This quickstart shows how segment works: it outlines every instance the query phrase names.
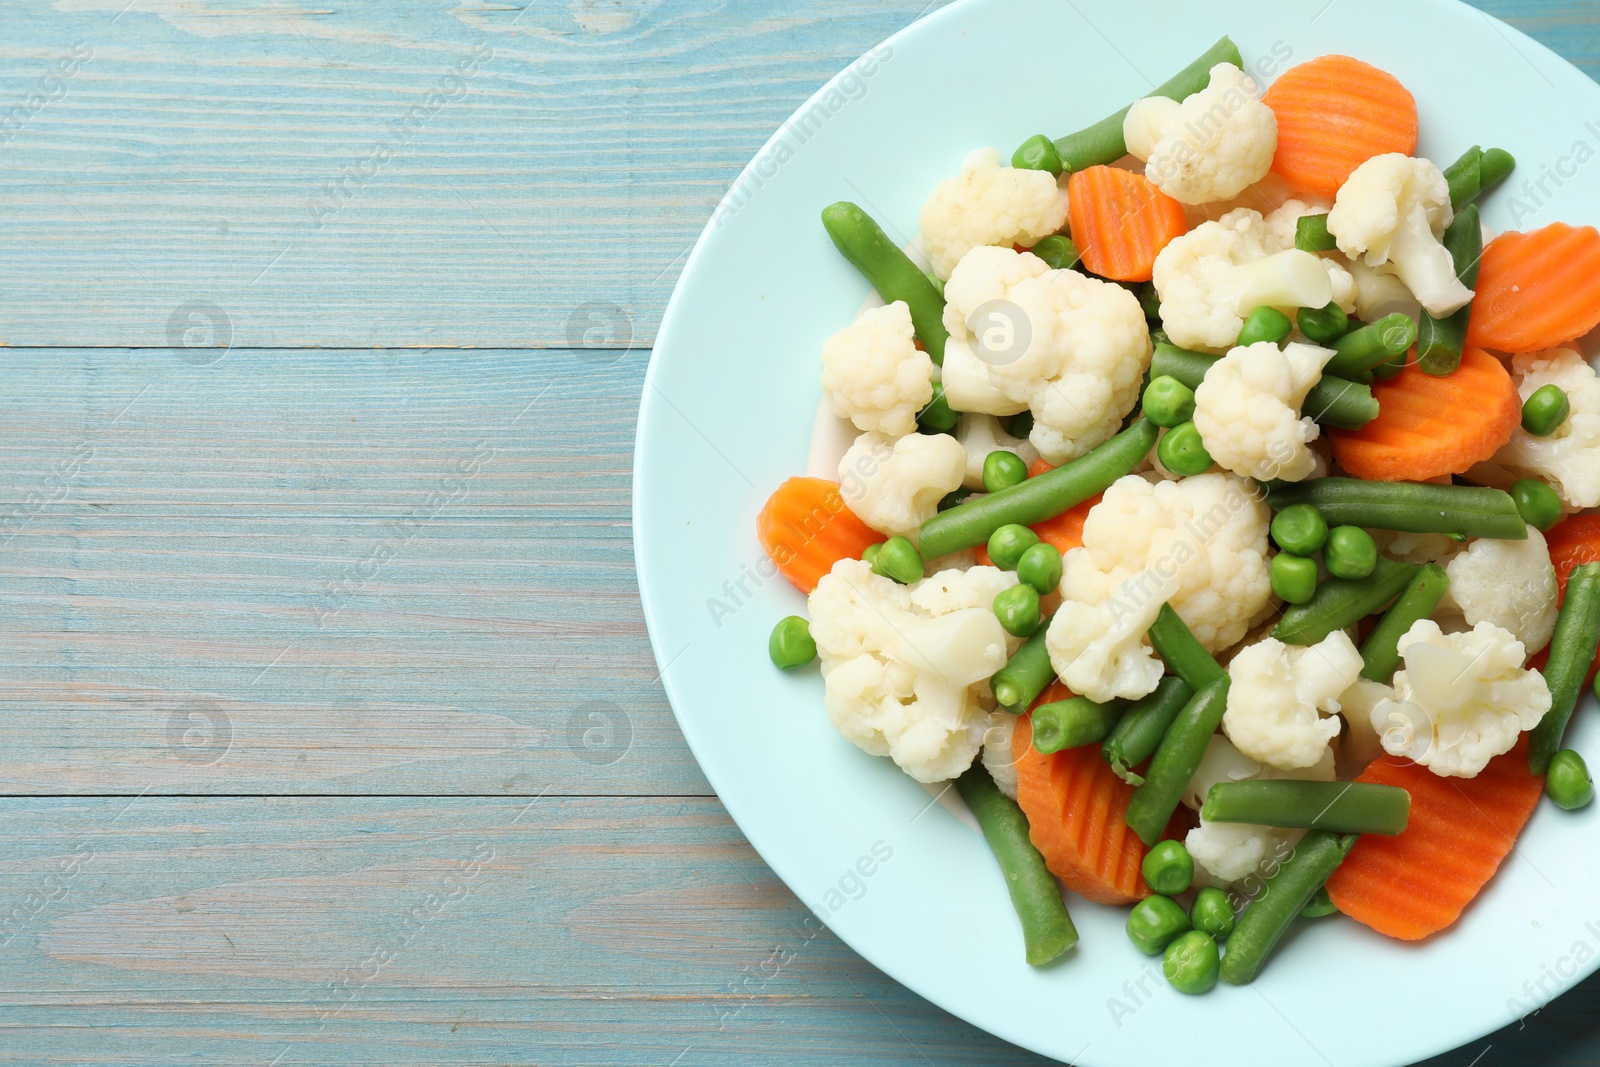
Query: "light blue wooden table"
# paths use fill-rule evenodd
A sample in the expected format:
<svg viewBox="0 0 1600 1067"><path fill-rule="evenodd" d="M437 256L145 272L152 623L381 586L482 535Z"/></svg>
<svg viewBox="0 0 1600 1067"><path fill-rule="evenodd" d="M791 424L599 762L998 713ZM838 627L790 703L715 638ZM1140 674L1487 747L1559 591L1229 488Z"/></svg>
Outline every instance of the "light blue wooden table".
<svg viewBox="0 0 1600 1067"><path fill-rule="evenodd" d="M778 123L841 65L924 12L924 1L626 0L347 0L0 0L0 489L0 1062L22 1064L1013 1064L1042 1062L941 1013L803 923L809 913L764 866L723 813L676 730L650 655L632 575L628 492L636 406L655 328L687 251L729 182ZM1595 980L1528 1020L1437 1063L1600 1063ZM1482 6L1600 73L1600 22L1588 0L1487 0Z"/></svg>

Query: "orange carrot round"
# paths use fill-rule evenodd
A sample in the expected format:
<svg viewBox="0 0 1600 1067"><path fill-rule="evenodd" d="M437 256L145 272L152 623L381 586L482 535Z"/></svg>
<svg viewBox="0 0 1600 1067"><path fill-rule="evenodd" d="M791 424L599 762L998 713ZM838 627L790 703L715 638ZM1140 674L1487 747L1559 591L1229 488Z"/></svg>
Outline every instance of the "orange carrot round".
<svg viewBox="0 0 1600 1067"><path fill-rule="evenodd" d="M1385 935L1415 941L1450 926L1489 881L1514 844L1541 795L1544 780L1528 772L1525 734L1512 750L1493 759L1479 775L1470 779L1441 777L1412 762L1387 756L1370 765L1356 780L1406 788L1412 795L1407 829L1395 836L1362 835L1327 883L1329 898L1343 913Z"/></svg>
<svg viewBox="0 0 1600 1067"><path fill-rule="evenodd" d="M1505 233L1484 248L1471 314L1468 344L1513 353L1538 352L1582 337L1600 324L1600 233L1593 227L1576 228L1559 223L1528 233Z"/></svg>
<svg viewBox="0 0 1600 1067"><path fill-rule="evenodd" d="M1073 173L1068 180L1068 199L1072 238L1088 271L1105 278L1130 282L1151 280L1156 256L1168 243L1188 231L1184 205L1161 191L1144 175L1111 166L1097 166Z"/></svg>
<svg viewBox="0 0 1600 1067"><path fill-rule="evenodd" d="M837 483L819 478L789 478L773 493L757 517L757 535L762 546L781 574L803 592L809 593L839 559L858 558L867 547L885 539L869 527L846 508Z"/></svg>
<svg viewBox="0 0 1600 1067"><path fill-rule="evenodd" d="M1287 70L1262 97L1278 118L1278 143L1272 169L1296 190L1332 199L1359 165L1372 157L1389 153L1414 154L1418 137L1418 116L1414 96L1395 78L1384 71L1347 56L1329 54Z"/></svg>
<svg viewBox="0 0 1600 1067"><path fill-rule="evenodd" d="M1416 365L1414 349L1407 366L1394 379L1376 382L1372 389L1379 404L1379 415L1360 430L1328 430L1336 460L1351 475L1372 481L1422 481L1463 471L1473 464L1490 458L1509 441L1520 421L1521 401L1509 373L1498 359L1479 349L1467 348L1459 369L1444 378L1429 376Z"/></svg>

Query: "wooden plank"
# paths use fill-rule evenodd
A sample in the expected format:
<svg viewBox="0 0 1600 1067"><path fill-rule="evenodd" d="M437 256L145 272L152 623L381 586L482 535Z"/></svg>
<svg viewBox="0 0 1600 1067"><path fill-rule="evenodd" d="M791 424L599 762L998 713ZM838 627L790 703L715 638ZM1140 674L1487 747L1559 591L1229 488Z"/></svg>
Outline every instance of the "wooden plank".
<svg viewBox="0 0 1600 1067"><path fill-rule="evenodd" d="M848 62L940 0L908 0L870 5L834 0L766 11L705 0L641 3L437 3L354 0L331 9L261 0L61 0L48 7L25 0L0 1L0 108L21 107L15 130L0 126L0 293L0 340L14 345L166 345L172 317L194 300L223 308L237 345L571 347L591 324L583 308L605 309L612 343L649 343L683 259L731 180L796 106Z"/></svg>
<svg viewBox="0 0 1600 1067"><path fill-rule="evenodd" d="M0 1063L166 1065L181 1059L215 1065L552 1063L1031 1064L1043 1062L963 1024L902 989L838 942L762 864L713 799L488 799L0 800L0 961Z"/></svg>
<svg viewBox="0 0 1600 1067"><path fill-rule="evenodd" d="M585 363L588 352L386 352L239 350L201 367L160 351L10 350L0 386L0 722L0 789L9 792L185 792L528 793L703 793L709 791L670 716L643 628L632 570L628 491L638 356Z"/></svg>

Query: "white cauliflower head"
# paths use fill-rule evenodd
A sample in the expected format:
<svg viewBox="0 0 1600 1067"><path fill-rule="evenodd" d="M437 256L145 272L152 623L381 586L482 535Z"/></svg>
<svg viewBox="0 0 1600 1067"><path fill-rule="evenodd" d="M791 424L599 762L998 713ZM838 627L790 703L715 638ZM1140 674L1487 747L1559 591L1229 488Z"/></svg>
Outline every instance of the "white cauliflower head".
<svg viewBox="0 0 1600 1067"><path fill-rule="evenodd" d="M1272 873L1272 864L1284 862L1305 831L1239 823L1215 823L1201 820L1199 826L1189 831L1184 844L1196 864L1195 884L1228 887L1254 878L1261 881ZM1223 735L1214 735L1208 742L1206 753L1182 796L1183 803L1198 812L1212 786L1220 782L1260 780L1295 780L1332 781L1335 776L1334 752L1330 747L1309 767L1286 771L1261 763L1241 753Z"/></svg>
<svg viewBox="0 0 1600 1067"><path fill-rule="evenodd" d="M1004 416L1017 414L1028 409L1027 400L1013 400L995 381L989 373L989 365L979 354L973 338L949 337L946 342L944 361L939 370L946 400L953 411Z"/></svg>
<svg viewBox="0 0 1600 1067"><path fill-rule="evenodd" d="M1404 314L1413 319L1420 319L1423 307L1398 276L1369 266L1358 256L1344 260L1355 285L1354 301L1356 317L1364 322L1373 323L1391 314Z"/></svg>
<svg viewBox="0 0 1600 1067"><path fill-rule="evenodd" d="M1138 120L1146 129L1135 134L1154 132L1158 135L1147 157L1146 176L1166 194L1185 204L1196 205L1232 199L1269 173L1277 145L1277 123L1275 113L1259 99L1256 84L1238 67L1224 62L1212 67L1208 87L1187 97L1176 109L1142 108Z"/></svg>
<svg viewBox="0 0 1600 1067"><path fill-rule="evenodd" d="M1535 437L1519 427L1492 462L1519 475L1545 478L1568 505L1579 510L1600 506L1600 378L1578 352L1568 349L1514 356L1512 365L1520 396L1525 402L1536 390L1550 383L1565 391L1572 409L1567 421L1549 437Z"/></svg>
<svg viewBox="0 0 1600 1067"><path fill-rule="evenodd" d="M1332 350L1294 342L1281 349L1274 342L1262 342L1234 349L1211 366L1196 391L1194 422L1210 455L1221 466L1240 475L1263 480L1301 481L1315 472L1318 458L1308 445L1321 434L1315 420L1301 415L1301 408L1310 389L1320 380L1323 366L1335 355Z"/></svg>
<svg viewBox="0 0 1600 1067"><path fill-rule="evenodd" d="M890 536L904 535L916 542L922 523L936 513L939 500L962 485L966 469L966 452L957 439L947 434L931 435L913 433L893 441L878 432L871 432L860 435L839 463L841 495L848 508L868 526Z"/></svg>
<svg viewBox="0 0 1600 1067"><path fill-rule="evenodd" d="M1372 726L1372 711L1381 701L1393 698L1393 690L1387 685L1364 678L1360 678L1340 696L1340 714L1344 721L1344 728L1336 744L1340 777L1354 777L1384 754L1380 733Z"/></svg>
<svg viewBox="0 0 1600 1067"><path fill-rule="evenodd" d="M1237 653L1229 665L1230 685L1222 726L1229 740L1246 756L1278 768L1291 769L1315 765L1341 730L1337 715L1322 716L1340 710L1340 697L1358 678L1364 662L1351 640L1343 631L1336 631L1314 646L1295 648L1270 637Z"/></svg>
<svg viewBox="0 0 1600 1067"><path fill-rule="evenodd" d="M1031 465L1039 456L1029 440L1014 438L1006 433L994 416L982 414L964 413L961 417L955 434L966 451L967 463L964 485L969 489L980 490L984 489L982 473L984 462L991 453L998 451L1009 451Z"/></svg>
<svg viewBox="0 0 1600 1067"><path fill-rule="evenodd" d="M1507 631L1528 650L1541 650L1550 640L1559 610L1557 582L1545 539L1540 531L1530 525L1527 540L1477 539L1451 559L1445 568L1450 582L1442 606L1457 609L1470 627L1487 621Z"/></svg>
<svg viewBox="0 0 1600 1067"><path fill-rule="evenodd" d="M852 421L861 431L876 431L896 437L915 432L917 415L933 396L933 362L927 354L916 347L908 305L902 300L863 312L857 321L835 333L824 344L822 352L822 387L833 414Z"/></svg>
<svg viewBox="0 0 1600 1067"><path fill-rule="evenodd" d="M1113 436L1138 401L1142 377L1153 353L1147 323L1137 299L1126 288L1069 270L1054 270L1034 255L1007 248L983 247L972 250L957 266L945 288L944 322L954 342L974 339L992 382L1010 399L1027 405L1035 419L1030 439L1042 457L1057 466L1079 456Z"/></svg>
<svg viewBox="0 0 1600 1067"><path fill-rule="evenodd" d="M1014 800L1018 791L1018 773L1016 767L1016 759L1012 751L1012 739L1018 715L998 710L990 713L984 737L981 758L983 764L1002 793Z"/></svg>
<svg viewBox="0 0 1600 1067"><path fill-rule="evenodd" d="M1374 157L1361 164L1340 189L1327 224L1340 250L1351 258L1361 257L1368 266L1387 270L1397 275L1432 316L1444 318L1468 303L1474 294L1459 281L1451 255L1438 240L1453 217L1448 181L1432 161L1394 153Z"/></svg>
<svg viewBox="0 0 1600 1067"><path fill-rule="evenodd" d="M1211 473L1174 481L1152 482L1138 475L1128 475L1112 485L1086 518L1082 546L1065 554L1061 606L1052 619L1046 640L1052 663L1063 682L1076 693L1101 701L1142 696L1155 689L1164 670L1144 636L1163 602L1169 602L1205 648L1216 653L1238 642L1258 615L1270 605L1267 538L1270 513L1252 485L1228 474Z"/></svg>
<svg viewBox="0 0 1600 1067"><path fill-rule="evenodd" d="M937 277L947 279L965 254L979 246L1030 246L1062 229L1067 219L1067 196L1050 172L1002 167L999 152L991 147L969 153L958 176L939 183L920 210L919 224L923 247Z"/></svg>
<svg viewBox="0 0 1600 1067"><path fill-rule="evenodd" d="M888 755L906 772L921 782L944 781L963 772L978 754L991 721L983 703L989 677L1007 661L1006 635L990 607L964 606L933 612L919 605L919 586L906 587L873 573L864 560L840 560L809 595L810 630L819 650L829 718L839 733L872 755ZM965 601L943 589L921 601L941 609ZM925 581L948 583L943 575Z"/></svg>
<svg viewBox="0 0 1600 1067"><path fill-rule="evenodd" d="M1263 217L1268 233L1263 243L1270 254L1296 248L1298 221L1308 215L1326 214L1331 208L1331 202L1309 198L1288 200ZM1356 281L1345 263L1328 254L1318 256L1329 276L1332 292L1330 301L1348 313L1356 311L1358 291Z"/></svg>
<svg viewBox="0 0 1600 1067"><path fill-rule="evenodd" d="M1225 350L1235 344L1246 316L1260 306L1291 309L1324 307L1333 299L1333 284L1324 260L1313 254L1295 249L1272 251L1274 238L1260 212L1239 208L1215 222L1206 222L1168 244L1157 256L1152 276L1159 298L1162 323L1176 346Z"/></svg>
<svg viewBox="0 0 1600 1067"><path fill-rule="evenodd" d="M1394 698L1379 701L1370 714L1372 723L1388 753L1409 758L1442 776L1474 778L1493 757L1512 749L1520 733L1535 727L1551 707L1551 695L1541 674L1523 668L1525 647L1504 629L1483 621L1467 632L1445 635L1437 623L1424 619L1414 624L1398 643L1406 666L1393 677Z"/></svg>

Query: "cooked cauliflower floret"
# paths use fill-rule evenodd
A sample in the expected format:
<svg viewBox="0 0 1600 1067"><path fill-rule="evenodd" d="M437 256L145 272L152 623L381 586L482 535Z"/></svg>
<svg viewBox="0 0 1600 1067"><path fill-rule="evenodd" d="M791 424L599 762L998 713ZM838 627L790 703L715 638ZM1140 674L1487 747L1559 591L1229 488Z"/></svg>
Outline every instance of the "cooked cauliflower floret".
<svg viewBox="0 0 1600 1067"><path fill-rule="evenodd" d="M937 277L946 280L967 252L979 246L1029 247L1062 229L1067 219L1067 197L1050 172L1002 167L999 151L987 147L969 154L959 175L940 183L922 206L919 221L922 244Z"/></svg>
<svg viewBox="0 0 1600 1067"><path fill-rule="evenodd" d="M886 306L867 310L855 322L834 334L825 342L822 352L822 388L835 415L851 420L861 431L876 431L896 437L915 432L917 414L930 402L933 392L933 362L926 353L916 348L908 305L900 300Z"/></svg>
<svg viewBox="0 0 1600 1067"><path fill-rule="evenodd" d="M991 721L982 699L989 677L1006 662L1006 636L991 608L971 606L935 614L918 606L920 587L906 587L873 573L865 561L845 559L820 580L809 598L810 629L819 651L829 718L842 735L872 755L888 755L911 776L922 782L944 781L963 772L978 754ZM920 598L939 609L963 601L963 596L951 596L942 586L937 592ZM931 580L946 583L944 575Z"/></svg>
<svg viewBox="0 0 1600 1067"><path fill-rule="evenodd" d="M842 499L851 511L871 528L889 535L904 535L916 541L922 523L936 512L940 499L961 486L966 470L966 450L951 435L910 434L893 441L878 432L862 433L843 457L839 466Z"/></svg>
<svg viewBox="0 0 1600 1067"><path fill-rule="evenodd" d="M1270 637L1239 652L1229 665L1230 685L1222 726L1229 740L1246 756L1284 770L1313 766L1340 731L1338 717L1321 715L1339 711L1340 695L1358 679L1364 661L1345 632L1336 631L1315 646L1294 647Z"/></svg>
<svg viewBox="0 0 1600 1067"><path fill-rule="evenodd" d="M1406 666L1393 677L1394 698L1379 701L1371 713L1371 721L1388 753L1409 758L1441 776L1475 777L1493 757L1511 749L1522 731L1534 728L1551 707L1551 695L1540 673L1524 669L1525 649L1509 632L1489 622L1478 623L1470 632L1446 635L1432 619L1415 622L1398 644Z"/></svg>
<svg viewBox="0 0 1600 1067"><path fill-rule="evenodd" d="M954 342L974 339L991 381L1004 395L1030 408L1035 420L1030 440L1043 458L1056 465L1072 460L1113 436L1138 401L1142 377L1152 353L1147 323L1136 297L1123 287L1069 270L1054 270L1037 257L1008 248L979 247L964 257L946 285L944 322Z"/></svg>
<svg viewBox="0 0 1600 1067"><path fill-rule="evenodd" d="M1323 366L1335 355L1332 350L1294 342L1282 348L1270 341L1233 349L1208 369L1196 392L1194 422L1210 455L1221 466L1240 475L1263 480L1301 481L1314 473L1318 458L1307 445L1320 435L1316 421L1300 414L1308 391L1320 380Z"/></svg>
<svg viewBox="0 0 1600 1067"><path fill-rule="evenodd" d="M1359 677L1340 697L1340 714L1344 721L1344 727L1336 744L1340 777L1354 777L1384 754L1381 737L1372 724L1372 710L1383 700L1393 698L1393 690L1387 685Z"/></svg>
<svg viewBox="0 0 1600 1067"><path fill-rule="evenodd" d="M1199 826L1189 831L1184 844L1196 863L1196 885L1231 886L1255 875L1263 879L1272 873L1271 864L1283 862L1303 835L1303 830L1237 823L1212 823L1201 820ZM1198 812L1212 785L1226 781L1271 780L1332 781L1334 777L1334 752L1327 748L1312 766L1294 770L1280 770L1254 760L1239 752L1223 735L1213 735L1197 771L1184 791L1183 803Z"/></svg>
<svg viewBox="0 0 1600 1067"><path fill-rule="evenodd" d="M1001 416L1015 415L1028 409L1028 402L1012 400L991 376L988 363L980 357L972 339L951 337L946 340L945 355L940 374L946 400L953 411Z"/></svg>
<svg viewBox="0 0 1600 1067"><path fill-rule="evenodd" d="M931 618L970 608L992 609L994 598L1019 582L1015 571L1005 571L993 566L974 566L968 569L945 569L931 574L911 587L910 603L913 609Z"/></svg>
<svg viewBox="0 0 1600 1067"><path fill-rule="evenodd" d="M1028 440L1015 438L1006 433L996 418L985 414L963 413L955 434L967 452L965 487L976 490L983 490L982 469L987 456L996 451L1009 451L1031 465L1038 457L1037 451Z"/></svg>
<svg viewBox="0 0 1600 1067"><path fill-rule="evenodd" d="M1369 530L1381 554L1402 563L1423 564L1445 560L1462 547L1448 535L1440 534Z"/></svg>
<svg viewBox="0 0 1600 1067"><path fill-rule="evenodd" d="M1579 510L1600 506L1600 379L1580 354L1567 348L1514 356L1513 367L1519 394L1524 401L1543 385L1554 384L1566 392L1572 411L1566 422L1548 437L1535 437L1519 427L1506 445L1491 462L1517 475L1545 478L1568 505Z"/></svg>
<svg viewBox="0 0 1600 1067"><path fill-rule="evenodd" d="M1542 649L1550 640L1558 612L1558 588L1546 541L1540 531L1530 525L1526 541L1475 539L1465 550L1453 556L1445 568L1450 582L1442 606L1458 610L1470 627L1486 621L1504 629L1531 651Z"/></svg>
<svg viewBox="0 0 1600 1067"><path fill-rule="evenodd" d="M1404 314L1413 319L1419 319L1422 313L1421 305L1402 281L1397 276L1369 266L1359 257L1345 259L1345 265L1354 281L1355 289L1355 316L1364 322L1373 323L1391 314Z"/></svg>
<svg viewBox="0 0 1600 1067"><path fill-rule="evenodd" d="M1155 135L1147 156L1146 176L1168 195L1185 204L1196 205L1231 199L1268 174L1277 147L1277 123L1275 113L1258 99L1256 84L1238 67L1224 62L1212 67L1207 88L1191 95L1173 110L1158 104L1141 106L1136 118L1132 110L1124 124L1125 136L1132 122L1136 141Z"/></svg>
<svg viewBox="0 0 1600 1067"><path fill-rule="evenodd" d="M1012 739L1017 716L1004 711L994 711L989 715L988 726L984 734L981 761L1002 793L1015 800L1018 792L1018 777L1015 758L1012 753Z"/></svg>
<svg viewBox="0 0 1600 1067"><path fill-rule="evenodd" d="M1211 473L1175 481L1152 482L1137 474L1118 479L1086 517L1082 546L1064 555L1063 603L1052 619L1046 640L1053 666L1069 689L1095 700L1142 696L1154 690L1164 670L1144 636L1163 602L1169 602L1205 648L1216 653L1236 643L1270 602L1267 537L1270 513L1251 485L1231 475Z"/></svg>
<svg viewBox="0 0 1600 1067"><path fill-rule="evenodd" d="M1332 203L1310 197L1306 200L1290 199L1263 217L1268 233L1263 243L1270 254L1296 248L1298 220L1308 215L1326 214L1330 209ZM1332 292L1331 301L1349 314L1355 310L1357 302L1357 284L1346 264L1331 256L1318 256L1329 276Z"/></svg>
<svg viewBox="0 0 1600 1067"><path fill-rule="evenodd" d="M1214 222L1206 222L1168 244L1155 259L1153 282L1161 300L1161 320L1174 344L1220 350L1233 347L1248 313L1262 306L1283 308L1324 307L1333 299L1333 283L1323 258L1294 248L1273 252L1273 236L1259 212L1241 208Z"/></svg>
<svg viewBox="0 0 1600 1067"><path fill-rule="evenodd" d="M1329 231L1336 237L1340 251L1353 259L1360 256L1368 266L1395 273L1429 313L1442 319L1468 303L1474 294L1459 281L1452 257L1439 240L1453 217L1448 181L1432 161L1396 153L1376 156L1361 164L1340 189L1328 220Z"/></svg>

